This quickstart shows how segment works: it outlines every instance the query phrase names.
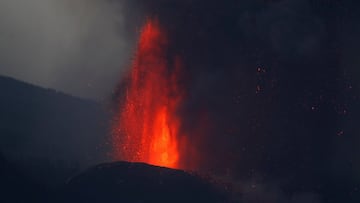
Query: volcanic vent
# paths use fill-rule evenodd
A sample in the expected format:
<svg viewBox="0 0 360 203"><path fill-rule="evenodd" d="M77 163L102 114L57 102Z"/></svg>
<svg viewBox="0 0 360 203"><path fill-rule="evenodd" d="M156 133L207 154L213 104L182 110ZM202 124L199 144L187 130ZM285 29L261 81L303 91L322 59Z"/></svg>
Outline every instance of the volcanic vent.
<svg viewBox="0 0 360 203"><path fill-rule="evenodd" d="M181 64L180 57L176 56L172 57L168 54L169 44L166 33L161 27L157 19L148 19L142 29L140 34L140 38L138 42L137 49L132 66L125 78L123 78L121 95L118 101L118 112L113 129L113 141L115 158L133 162L144 162L150 164L172 168L180 168L180 161L182 157L182 147L184 144L184 136L180 136L180 128L181 120L177 115L177 111L183 99L183 92L179 85L179 80L181 68Z"/></svg>

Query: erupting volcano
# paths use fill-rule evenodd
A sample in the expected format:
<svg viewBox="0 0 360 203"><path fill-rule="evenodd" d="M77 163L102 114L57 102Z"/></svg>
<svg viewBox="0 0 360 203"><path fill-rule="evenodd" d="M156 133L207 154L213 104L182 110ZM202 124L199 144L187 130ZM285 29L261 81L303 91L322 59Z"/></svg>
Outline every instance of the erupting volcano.
<svg viewBox="0 0 360 203"><path fill-rule="evenodd" d="M127 76L123 81L124 88L119 99L119 112L113 130L113 141L115 152L115 158L133 162L143 162L155 165L173 168L179 168L180 150L181 137L179 136L180 120L177 115L177 110L182 100L182 92L178 85L179 72L181 68L181 62L179 57L169 57L168 50L168 40L166 34L156 19L148 19L141 31L140 38L138 42L137 51L131 69Z"/></svg>

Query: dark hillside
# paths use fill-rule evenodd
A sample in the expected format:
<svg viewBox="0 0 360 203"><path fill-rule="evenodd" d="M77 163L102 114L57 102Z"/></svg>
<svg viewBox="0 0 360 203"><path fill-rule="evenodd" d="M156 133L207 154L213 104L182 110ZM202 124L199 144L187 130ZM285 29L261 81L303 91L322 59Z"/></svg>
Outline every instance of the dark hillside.
<svg viewBox="0 0 360 203"><path fill-rule="evenodd" d="M108 117L102 107L97 103L92 101L76 98L50 89L46 89L38 87L6 77L0 77L0 148L3 152L5 157L18 163L32 169L29 173L38 174L46 173L51 174L61 179L58 170L66 169L73 170L84 167L106 160L106 151L107 129Z"/></svg>

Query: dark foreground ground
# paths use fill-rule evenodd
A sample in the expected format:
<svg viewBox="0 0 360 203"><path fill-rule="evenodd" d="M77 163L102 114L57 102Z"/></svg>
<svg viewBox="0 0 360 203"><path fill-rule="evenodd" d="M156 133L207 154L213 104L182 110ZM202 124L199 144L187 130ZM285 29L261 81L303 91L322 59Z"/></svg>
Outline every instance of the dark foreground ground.
<svg viewBox="0 0 360 203"><path fill-rule="evenodd" d="M55 187L49 187L40 184L27 177L17 170L15 166L1 158L0 169L0 180L1 196L0 202L6 203L31 202L89 202L100 203L125 202L129 203L142 202L217 202L229 202L225 191L197 175L183 171L153 166L141 163L116 162L114 163L101 164L91 168L70 179L65 183Z"/></svg>

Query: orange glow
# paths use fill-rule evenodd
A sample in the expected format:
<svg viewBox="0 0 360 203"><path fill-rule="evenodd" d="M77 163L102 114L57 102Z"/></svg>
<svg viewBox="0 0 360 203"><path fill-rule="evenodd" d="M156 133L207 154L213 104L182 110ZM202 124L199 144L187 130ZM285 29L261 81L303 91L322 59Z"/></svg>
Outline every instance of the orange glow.
<svg viewBox="0 0 360 203"><path fill-rule="evenodd" d="M177 116L176 112L182 99L182 94L178 85L178 73L181 66L180 60L177 58L172 62L167 59L167 51L168 45L166 35L156 20L150 19L146 23L142 29L139 40L136 54L128 76L125 80L126 87L123 93L124 95L119 102L119 113L113 129L113 141L116 159L121 159L134 162L143 162L155 165L173 168L179 168L179 164L180 154L179 150L180 146L179 136L180 120Z"/></svg>

